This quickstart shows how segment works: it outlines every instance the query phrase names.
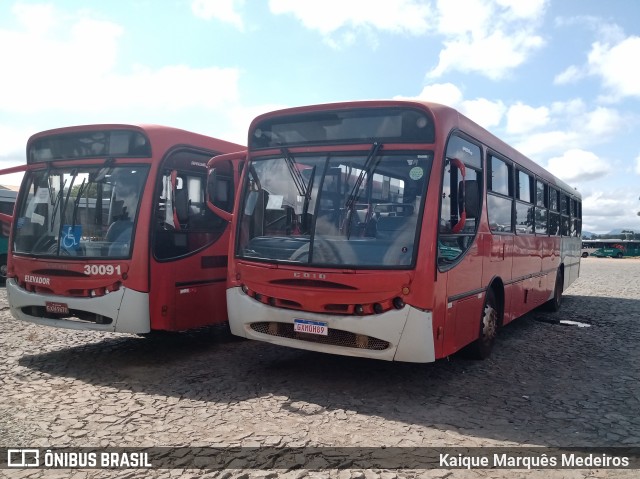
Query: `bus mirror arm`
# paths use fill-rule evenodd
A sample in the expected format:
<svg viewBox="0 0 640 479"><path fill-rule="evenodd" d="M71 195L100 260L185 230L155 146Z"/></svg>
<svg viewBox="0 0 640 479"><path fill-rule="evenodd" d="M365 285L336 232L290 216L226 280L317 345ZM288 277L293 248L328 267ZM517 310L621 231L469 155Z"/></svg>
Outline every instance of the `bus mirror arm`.
<svg viewBox="0 0 640 479"><path fill-rule="evenodd" d="M215 196L215 187L217 180L217 174L215 168L210 168L207 180L206 193L206 203L208 208L215 214L227 222L231 222L233 218L233 214L229 212L222 209L214 204Z"/></svg>
<svg viewBox="0 0 640 479"><path fill-rule="evenodd" d="M207 197L206 203L208 208L217 215L224 220L228 222L231 222L233 218L233 213L228 212L214 205L211 201L209 197Z"/></svg>
<svg viewBox="0 0 640 479"><path fill-rule="evenodd" d="M457 158L453 158L450 160L452 168L453 167L460 169L461 179L459 183L458 200L458 208L460 212L459 221L452 226L451 231L454 234L459 233L465 225L467 217L466 206L465 176L466 170L462 161Z"/></svg>

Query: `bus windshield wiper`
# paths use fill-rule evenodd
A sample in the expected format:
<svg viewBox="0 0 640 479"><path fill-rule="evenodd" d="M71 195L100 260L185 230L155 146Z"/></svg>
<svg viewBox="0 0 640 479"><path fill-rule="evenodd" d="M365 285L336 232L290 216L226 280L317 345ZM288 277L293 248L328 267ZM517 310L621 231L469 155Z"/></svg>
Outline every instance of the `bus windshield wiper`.
<svg viewBox="0 0 640 479"><path fill-rule="evenodd" d="M50 231L53 232L53 228L57 214L59 205L64 194L64 190L67 180L63 179L61 188L57 195L55 200L53 203L52 213L50 223Z"/></svg>
<svg viewBox="0 0 640 479"><path fill-rule="evenodd" d="M83 193L84 195L86 183L86 178L84 178L78 190L76 198L74 202L74 206L72 218L72 222L71 223L73 227L74 225L75 227L77 218L79 206Z"/></svg>
<svg viewBox="0 0 640 479"><path fill-rule="evenodd" d="M350 211L358 198L359 197L358 193L364 179L370 169L373 171L377 165L378 152L383 147L382 143L374 142L372 145L366 160L360 173L349 195L345 204L345 210Z"/></svg>
<svg viewBox="0 0 640 479"><path fill-rule="evenodd" d="M281 150L285 160L288 169L296 187L298 191L299 195L305 197L306 200L309 200L310 191L309 190L300 171L297 166L297 163L295 159L286 148L282 148Z"/></svg>
<svg viewBox="0 0 640 479"><path fill-rule="evenodd" d="M362 169L345 203L346 217L345 233L348 240L350 237L351 223L351 219L356 202L359 197L359 191L365 177L370 171L373 172L377 166L379 159L378 153L383 146L382 144L376 141L372 145L369 152Z"/></svg>

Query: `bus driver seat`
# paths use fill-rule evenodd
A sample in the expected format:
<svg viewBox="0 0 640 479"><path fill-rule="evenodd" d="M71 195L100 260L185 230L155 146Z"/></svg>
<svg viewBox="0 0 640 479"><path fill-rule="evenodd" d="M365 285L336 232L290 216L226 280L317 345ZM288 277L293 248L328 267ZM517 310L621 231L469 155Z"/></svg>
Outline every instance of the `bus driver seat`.
<svg viewBox="0 0 640 479"><path fill-rule="evenodd" d="M119 218L110 225L105 237L105 240L111 243L108 253L109 256L120 256L128 253L129 247L131 240L133 223L129 217L126 206L122 208L122 213Z"/></svg>

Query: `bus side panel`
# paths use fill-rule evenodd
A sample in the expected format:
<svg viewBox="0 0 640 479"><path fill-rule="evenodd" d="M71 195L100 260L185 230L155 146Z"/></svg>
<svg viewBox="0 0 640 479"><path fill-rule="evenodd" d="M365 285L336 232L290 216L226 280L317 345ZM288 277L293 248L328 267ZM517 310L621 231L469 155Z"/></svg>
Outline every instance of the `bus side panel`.
<svg viewBox="0 0 640 479"><path fill-rule="evenodd" d="M478 293L462 299L454 301L448 304L447 324L444 342L444 355L446 356L454 353L477 339L480 331L480 319L484 298L484 294Z"/></svg>
<svg viewBox="0 0 640 479"><path fill-rule="evenodd" d="M516 280L527 277L532 274L540 273L542 270L542 249L538 244L538 238L532 235L515 235L514 240L513 262L512 269L512 278Z"/></svg>
<svg viewBox="0 0 640 479"><path fill-rule="evenodd" d="M226 281L218 281L211 284L187 286L183 287L179 286L175 288L175 301L176 317L181 319L177 320L171 329L181 330L195 328L215 323L222 323L227 321L226 292Z"/></svg>
<svg viewBox="0 0 640 479"><path fill-rule="evenodd" d="M484 250L483 235L478 235L460 262L447 272L438 272L438 282L446 283L447 287L446 294L447 300L445 312L444 337L442 344L443 357L451 354L478 337L480 332L480 316L479 312L481 308L477 308L478 314L471 314L475 307L472 303L483 300L477 300L475 295L481 288L483 260L482 250ZM470 302L460 306L460 312L458 312L458 303L469 297Z"/></svg>

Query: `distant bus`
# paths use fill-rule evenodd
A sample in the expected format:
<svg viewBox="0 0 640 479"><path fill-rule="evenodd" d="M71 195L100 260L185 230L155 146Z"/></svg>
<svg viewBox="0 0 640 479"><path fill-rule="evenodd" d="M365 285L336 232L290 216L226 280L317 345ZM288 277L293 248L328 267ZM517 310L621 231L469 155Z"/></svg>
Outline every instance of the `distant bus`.
<svg viewBox="0 0 640 479"><path fill-rule="evenodd" d="M343 355L412 362L430 362L466 347L478 358L488 357L499 327L543 304L557 311L565 289L580 275L581 194L450 107L411 101L372 101L318 105L277 111L257 117L250 126L248 156L233 218L227 298L231 331L235 335L289 347Z"/></svg>
<svg viewBox="0 0 640 479"><path fill-rule="evenodd" d="M0 215L7 215L5 216L0 216L1 229L0 230L0 285L5 283L7 272L7 257L9 236L11 224L11 221L9 217L12 217L17 195L16 191L4 189L0 189Z"/></svg>
<svg viewBox="0 0 640 479"><path fill-rule="evenodd" d="M110 124L62 128L38 133L28 139L26 171L15 208L8 267L7 292L11 312L17 319L55 327L134 333L146 333L156 330L179 331L227 321L225 290L229 224L206 207L207 162L214 156L245 148L240 145L170 127ZM219 164L217 207L231 212L239 165L227 161Z"/></svg>
<svg viewBox="0 0 640 479"><path fill-rule="evenodd" d="M640 256L640 240L606 239L602 239L600 240L582 240L582 257L594 256L595 257L604 257L621 258L627 256Z"/></svg>

